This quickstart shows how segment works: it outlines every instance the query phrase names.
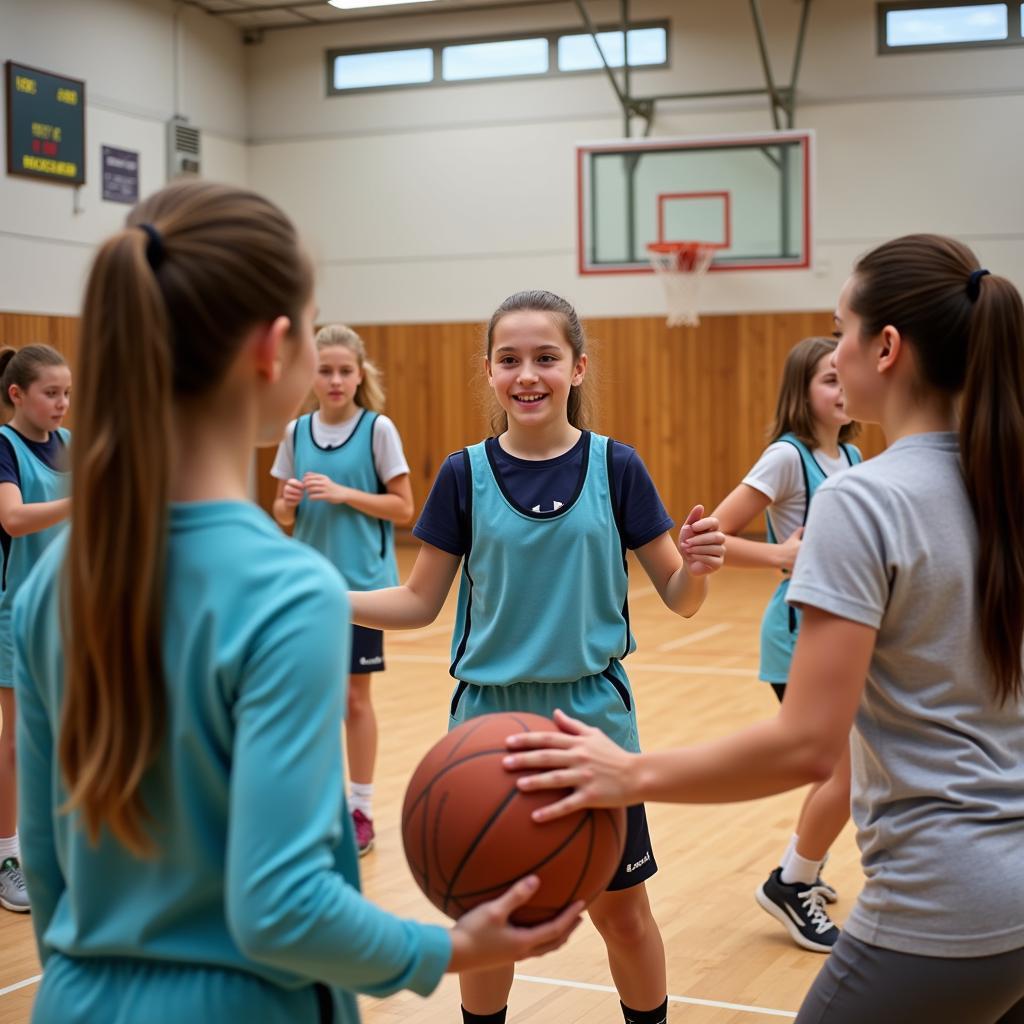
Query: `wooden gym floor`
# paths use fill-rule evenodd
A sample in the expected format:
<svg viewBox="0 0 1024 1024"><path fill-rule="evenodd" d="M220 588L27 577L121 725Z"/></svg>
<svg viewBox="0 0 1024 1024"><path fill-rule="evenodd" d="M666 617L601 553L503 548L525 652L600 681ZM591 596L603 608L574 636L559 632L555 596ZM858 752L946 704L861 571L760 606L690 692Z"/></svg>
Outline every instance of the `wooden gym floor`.
<svg viewBox="0 0 1024 1024"><path fill-rule="evenodd" d="M659 873L648 883L652 905L667 947L671 1020L691 1024L750 1024L792 1018L824 958L796 947L781 927L754 903L753 894L787 845L803 794L793 793L757 802L722 806L652 806L648 808ZM630 608L639 649L625 662L636 695L642 743L648 749L695 742L725 733L773 713L777 705L769 688L756 680L759 615L777 581L769 572L726 570L712 578L708 600L693 620L682 620L665 610L642 570L633 563ZM377 848L361 861L364 891L372 899L398 915L443 921L414 885L402 854L398 821L405 783L419 758L446 728L446 704L452 684L447 669L455 588L438 622L423 630L389 635L386 645L387 670L374 684L381 733L375 804ZM519 964L510 1003L509 1024L622 1024L617 998L612 989L602 942L586 922L564 948L544 958ZM39 971L28 918L0 910L0 1024L26 1024ZM404 992L383 1001L361 1000L364 1024L459 1024L457 979L447 976L429 1001ZM861 874L851 826L847 826L833 851L826 877L841 893L833 915L840 924L861 888ZM404 579L416 550L402 547L398 554Z"/></svg>

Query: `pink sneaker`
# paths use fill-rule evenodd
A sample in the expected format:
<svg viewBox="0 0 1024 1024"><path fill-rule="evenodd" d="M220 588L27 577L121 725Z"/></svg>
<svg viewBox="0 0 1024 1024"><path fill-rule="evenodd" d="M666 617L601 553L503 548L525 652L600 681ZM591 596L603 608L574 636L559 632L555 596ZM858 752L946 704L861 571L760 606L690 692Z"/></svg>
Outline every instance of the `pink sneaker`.
<svg viewBox="0 0 1024 1024"><path fill-rule="evenodd" d="M356 837L358 854L360 858L370 852L374 845L375 835L372 819L368 818L362 811L357 809L351 813Z"/></svg>

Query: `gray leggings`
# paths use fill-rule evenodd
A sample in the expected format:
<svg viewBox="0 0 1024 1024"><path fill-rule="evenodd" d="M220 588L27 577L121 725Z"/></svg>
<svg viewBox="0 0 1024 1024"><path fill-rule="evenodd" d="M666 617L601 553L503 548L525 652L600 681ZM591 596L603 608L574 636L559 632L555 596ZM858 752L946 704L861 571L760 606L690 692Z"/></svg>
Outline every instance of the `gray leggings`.
<svg viewBox="0 0 1024 1024"><path fill-rule="evenodd" d="M919 956L882 949L865 944L843 932L805 998L795 1024L986 1024L1024 1024L1024 948L993 956L960 959Z"/></svg>

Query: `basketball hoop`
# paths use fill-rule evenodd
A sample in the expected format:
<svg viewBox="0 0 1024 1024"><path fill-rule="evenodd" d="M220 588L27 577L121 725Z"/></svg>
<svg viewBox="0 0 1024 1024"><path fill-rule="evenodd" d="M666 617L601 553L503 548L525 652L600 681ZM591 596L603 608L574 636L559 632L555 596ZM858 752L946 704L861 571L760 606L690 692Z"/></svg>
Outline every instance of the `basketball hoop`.
<svg viewBox="0 0 1024 1024"><path fill-rule="evenodd" d="M647 244L648 255L653 269L663 284L668 306L668 316L666 322L668 326L698 326L697 297L700 283L710 266L715 252L722 245L700 242L671 242L660 241Z"/></svg>

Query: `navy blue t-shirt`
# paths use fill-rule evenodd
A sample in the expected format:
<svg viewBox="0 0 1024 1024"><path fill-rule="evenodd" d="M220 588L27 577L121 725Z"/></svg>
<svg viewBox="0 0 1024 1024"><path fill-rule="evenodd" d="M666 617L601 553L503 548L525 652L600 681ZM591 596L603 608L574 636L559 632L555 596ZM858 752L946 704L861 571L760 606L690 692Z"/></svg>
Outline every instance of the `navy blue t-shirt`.
<svg viewBox="0 0 1024 1024"><path fill-rule="evenodd" d="M505 489L516 503L524 508L539 512L552 511L569 501L577 492L583 465L585 432L569 452L550 460L523 460L506 453L495 438L487 438L486 443L491 462L497 469ZM641 547L673 527L673 523L641 458L630 446L610 439L613 482L617 519L624 546L632 550ZM470 546L471 529L467 514L467 474L463 451L448 456L442 464L413 531L417 538L451 554L462 557Z"/></svg>
<svg viewBox="0 0 1024 1024"><path fill-rule="evenodd" d="M44 442L33 441L14 430L36 457L51 469L60 472L67 470L67 456L66 447L57 431L50 431L48 440ZM17 459L11 441L0 432L0 483L13 483L20 488L21 482ZM11 430L15 429L8 424Z"/></svg>

